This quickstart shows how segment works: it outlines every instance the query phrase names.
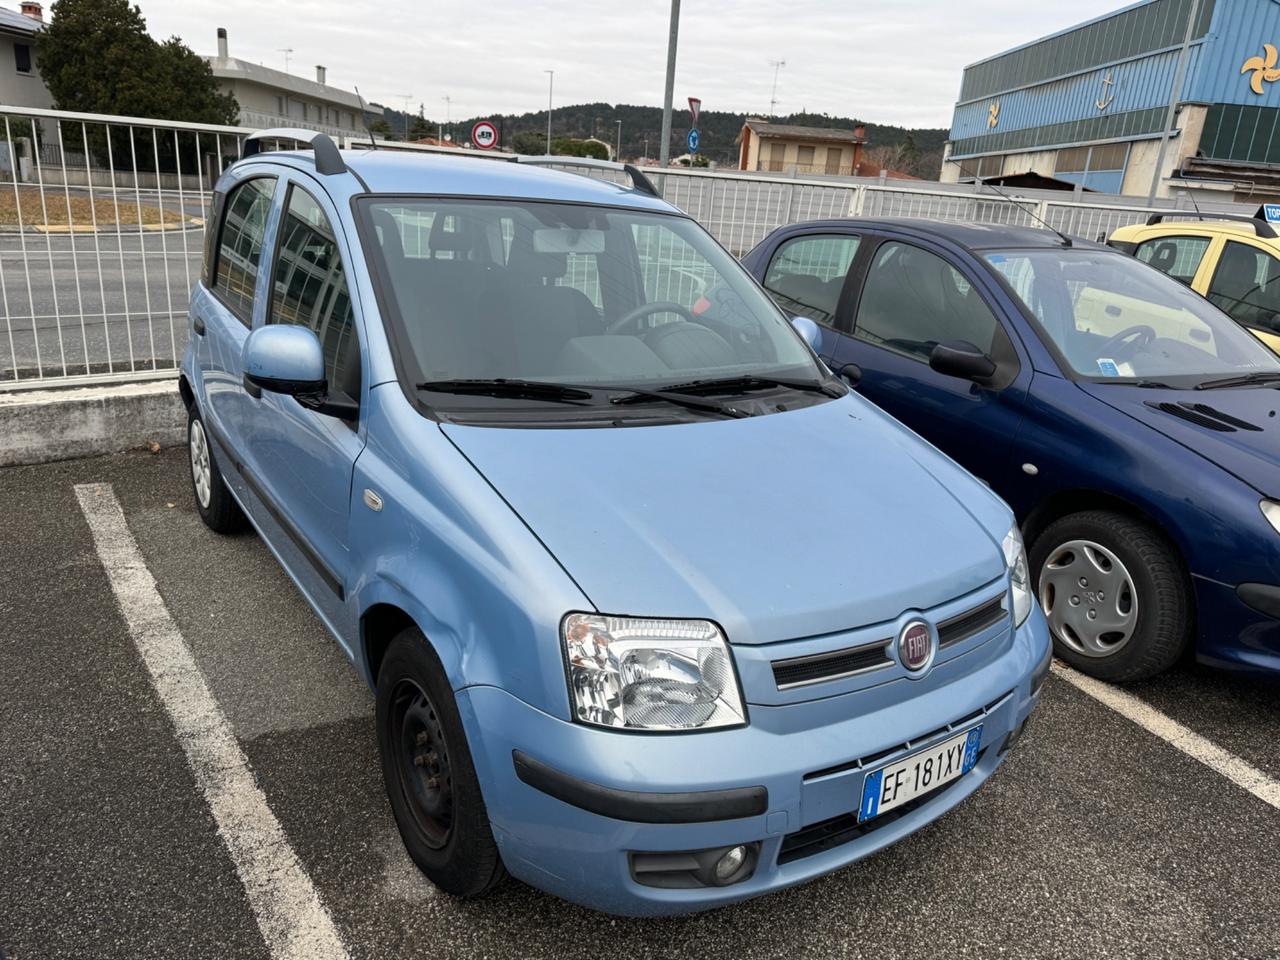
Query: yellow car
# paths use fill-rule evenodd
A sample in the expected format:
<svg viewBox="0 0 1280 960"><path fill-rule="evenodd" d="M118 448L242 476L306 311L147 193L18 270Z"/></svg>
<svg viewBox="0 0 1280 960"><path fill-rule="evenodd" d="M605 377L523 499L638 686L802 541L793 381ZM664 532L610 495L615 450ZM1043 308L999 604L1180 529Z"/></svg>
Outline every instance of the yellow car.
<svg viewBox="0 0 1280 960"><path fill-rule="evenodd" d="M1154 214L1145 225L1126 226L1115 231L1107 242L1112 246L1121 249L1191 287L1255 334L1274 351L1280 354L1280 237L1272 223L1259 218L1215 214L1213 220L1165 220L1169 216L1184 216L1188 214Z"/></svg>

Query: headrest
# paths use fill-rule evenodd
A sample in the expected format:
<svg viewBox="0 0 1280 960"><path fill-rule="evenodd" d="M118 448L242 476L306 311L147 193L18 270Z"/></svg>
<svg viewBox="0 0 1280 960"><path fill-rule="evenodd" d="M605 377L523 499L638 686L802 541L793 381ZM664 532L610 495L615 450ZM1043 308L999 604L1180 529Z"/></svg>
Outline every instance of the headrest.
<svg viewBox="0 0 1280 960"><path fill-rule="evenodd" d="M472 238L459 217L453 215L437 214L433 220L428 241L429 248L433 255L440 251L469 252L475 247ZM447 223L451 229L446 228Z"/></svg>

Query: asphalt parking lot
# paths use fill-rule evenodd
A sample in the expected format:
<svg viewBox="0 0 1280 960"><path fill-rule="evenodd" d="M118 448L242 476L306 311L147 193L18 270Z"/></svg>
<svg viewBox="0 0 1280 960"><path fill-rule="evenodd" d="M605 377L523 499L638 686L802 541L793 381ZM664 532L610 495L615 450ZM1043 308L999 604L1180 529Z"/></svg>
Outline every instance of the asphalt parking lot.
<svg viewBox="0 0 1280 960"><path fill-rule="evenodd" d="M1280 686L1186 667L1130 690L1169 729L1199 736L1161 738L1056 674L1025 737L989 784L945 818L883 853L814 883L730 908L685 918L642 921L605 918L509 881L488 899L462 904L434 891L405 856L384 798L373 733L371 695L256 535L221 538L204 529L192 506L183 450L0 470L0 945L12 960L67 957L305 957L264 936L250 894L139 650L138 628L126 622L77 495L77 484L109 484L156 588L298 861L350 957L698 957L1214 957L1280 958L1280 810L1266 800L1280 787ZM1251 772L1251 790L1191 756L1206 743Z"/></svg>

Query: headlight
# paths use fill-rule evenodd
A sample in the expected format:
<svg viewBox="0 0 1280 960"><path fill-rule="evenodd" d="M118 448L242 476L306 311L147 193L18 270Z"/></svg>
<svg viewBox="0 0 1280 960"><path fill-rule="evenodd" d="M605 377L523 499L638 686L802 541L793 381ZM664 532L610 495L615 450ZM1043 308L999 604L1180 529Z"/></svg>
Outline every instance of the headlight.
<svg viewBox="0 0 1280 960"><path fill-rule="evenodd" d="M1015 627L1020 626L1031 612L1033 599L1029 578L1029 570L1024 545L1018 528L1014 525L1002 541L1002 548L1010 574Z"/></svg>
<svg viewBox="0 0 1280 960"><path fill-rule="evenodd" d="M1261 511L1275 530L1280 534L1280 503L1272 501L1265 500L1260 503Z"/></svg>
<svg viewBox="0 0 1280 960"><path fill-rule="evenodd" d="M579 721L612 728L646 730L690 730L735 726L746 722L736 675L724 636L714 624L704 620L639 619L577 613L566 616L561 626L574 714Z"/></svg>

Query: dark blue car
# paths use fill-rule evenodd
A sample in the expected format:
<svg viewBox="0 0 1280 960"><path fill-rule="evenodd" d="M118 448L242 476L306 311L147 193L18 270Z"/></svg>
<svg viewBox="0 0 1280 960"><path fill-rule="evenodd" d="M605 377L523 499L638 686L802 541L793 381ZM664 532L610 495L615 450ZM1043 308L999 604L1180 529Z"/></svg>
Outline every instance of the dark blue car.
<svg viewBox="0 0 1280 960"><path fill-rule="evenodd" d="M783 226L746 256L744 263L787 312L817 321L822 358L857 384L862 393L989 483L1015 510L1030 550L1032 577L1062 659L1090 674L1117 682L1164 671L1191 647L1203 663L1254 670L1280 669L1280 360L1209 302L1162 273L1113 249L1035 229L897 220L836 220Z"/></svg>

